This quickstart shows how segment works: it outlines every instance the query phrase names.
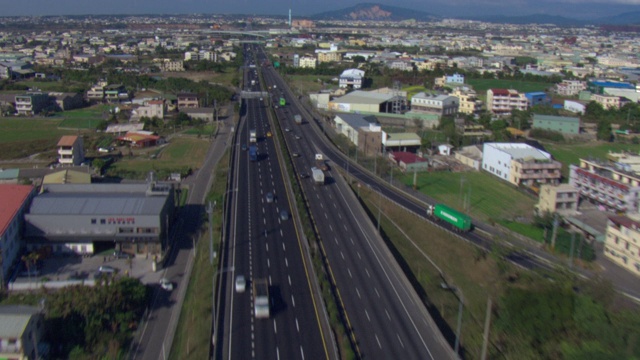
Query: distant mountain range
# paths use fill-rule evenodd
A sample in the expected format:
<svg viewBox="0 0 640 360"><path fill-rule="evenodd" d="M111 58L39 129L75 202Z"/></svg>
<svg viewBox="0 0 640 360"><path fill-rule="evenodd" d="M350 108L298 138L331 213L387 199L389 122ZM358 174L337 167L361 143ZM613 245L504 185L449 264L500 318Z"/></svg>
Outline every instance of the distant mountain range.
<svg viewBox="0 0 640 360"><path fill-rule="evenodd" d="M406 20L427 21L436 21L445 17L438 15L417 10L379 4L373 3L362 3L347 8L325 12L311 16L311 18L316 20L387 21L401 21ZM612 16L586 20L545 14L534 14L521 16L507 15L491 15L459 17L460 19L473 20L495 23L526 24L552 24L560 26L605 25L640 25L640 11L634 11ZM447 18L456 18L451 16L447 16Z"/></svg>

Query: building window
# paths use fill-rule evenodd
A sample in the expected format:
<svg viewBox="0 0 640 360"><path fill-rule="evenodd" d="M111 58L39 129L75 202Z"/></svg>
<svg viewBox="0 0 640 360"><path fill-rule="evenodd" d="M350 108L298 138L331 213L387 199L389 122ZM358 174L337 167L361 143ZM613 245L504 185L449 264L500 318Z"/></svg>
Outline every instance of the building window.
<svg viewBox="0 0 640 360"><path fill-rule="evenodd" d="M100 219L100 224L104 224L102 225L106 224L106 219Z"/></svg>
<svg viewBox="0 0 640 360"><path fill-rule="evenodd" d="M96 224L97 223L97 219L93 218L92 220L91 218L91 224Z"/></svg>

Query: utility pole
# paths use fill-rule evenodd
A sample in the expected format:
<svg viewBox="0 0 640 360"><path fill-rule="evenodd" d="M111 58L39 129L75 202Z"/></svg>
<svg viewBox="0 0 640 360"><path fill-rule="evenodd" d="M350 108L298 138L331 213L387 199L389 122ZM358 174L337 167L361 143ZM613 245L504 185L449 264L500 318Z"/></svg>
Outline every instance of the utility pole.
<svg viewBox="0 0 640 360"><path fill-rule="evenodd" d="M489 296L488 300L485 320L483 336L483 342L481 354L480 360L484 360L486 359L488 343L491 315L492 301L490 297Z"/></svg>
<svg viewBox="0 0 640 360"><path fill-rule="evenodd" d="M554 216L553 229L552 233L551 246L552 250L555 249L556 238L557 236L558 219L557 212Z"/></svg>

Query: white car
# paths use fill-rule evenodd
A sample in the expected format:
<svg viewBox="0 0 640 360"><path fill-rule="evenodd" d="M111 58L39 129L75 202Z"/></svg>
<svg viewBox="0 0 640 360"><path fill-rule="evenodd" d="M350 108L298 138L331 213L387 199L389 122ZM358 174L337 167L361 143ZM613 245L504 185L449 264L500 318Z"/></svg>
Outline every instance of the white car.
<svg viewBox="0 0 640 360"><path fill-rule="evenodd" d="M171 281L166 278L161 278L159 283L160 283L161 288L167 291L172 291L173 289L173 285Z"/></svg>
<svg viewBox="0 0 640 360"><path fill-rule="evenodd" d="M241 293L243 293L246 289L246 280L244 276L245 275L239 275L236 277L235 284L235 288L236 292Z"/></svg>

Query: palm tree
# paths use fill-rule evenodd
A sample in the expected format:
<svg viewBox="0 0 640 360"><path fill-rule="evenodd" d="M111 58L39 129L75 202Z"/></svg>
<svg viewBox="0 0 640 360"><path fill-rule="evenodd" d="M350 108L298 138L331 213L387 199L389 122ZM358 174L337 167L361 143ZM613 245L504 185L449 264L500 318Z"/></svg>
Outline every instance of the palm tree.
<svg viewBox="0 0 640 360"><path fill-rule="evenodd" d="M37 261L40 259L40 255L36 252L32 252L22 256L21 259L25 264L27 271L29 279L29 282L31 282L31 267L36 265Z"/></svg>

